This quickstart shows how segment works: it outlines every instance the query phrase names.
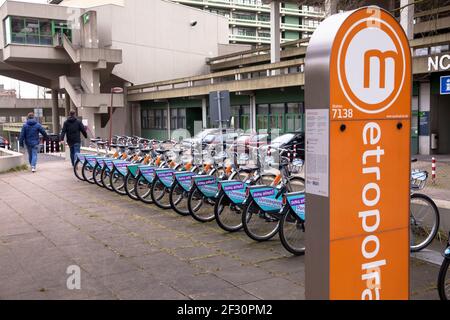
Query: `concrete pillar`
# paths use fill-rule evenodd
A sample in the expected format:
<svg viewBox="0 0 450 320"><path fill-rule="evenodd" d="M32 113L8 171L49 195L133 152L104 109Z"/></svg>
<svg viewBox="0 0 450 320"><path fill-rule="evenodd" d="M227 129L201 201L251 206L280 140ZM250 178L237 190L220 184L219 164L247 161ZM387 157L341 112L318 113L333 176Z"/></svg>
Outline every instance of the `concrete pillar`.
<svg viewBox="0 0 450 320"><path fill-rule="evenodd" d="M59 111L59 107L58 92L57 90L52 89L52 129L53 133L59 133L60 131Z"/></svg>
<svg viewBox="0 0 450 320"><path fill-rule="evenodd" d="M65 116L68 117L71 110L71 101L70 97L66 92L65 97Z"/></svg>
<svg viewBox="0 0 450 320"><path fill-rule="evenodd" d="M202 124L203 128L207 128L207 102L206 98L202 98Z"/></svg>
<svg viewBox="0 0 450 320"><path fill-rule="evenodd" d="M280 45L281 41L280 26L280 1L274 1L270 3L271 13L270 12L271 17L271 63L275 63L280 61Z"/></svg>
<svg viewBox="0 0 450 320"><path fill-rule="evenodd" d="M421 82L419 89L419 112L430 112L431 108L431 86L430 82ZM430 134L422 135L419 130L419 154L424 155L430 155ZM429 130L431 132L431 126Z"/></svg>
<svg viewBox="0 0 450 320"><path fill-rule="evenodd" d="M250 98L250 126L251 130L255 131L256 133L256 97L255 95L251 95Z"/></svg>
<svg viewBox="0 0 450 320"><path fill-rule="evenodd" d="M337 1L339 0L326 0L325 3L325 17L327 17L337 13Z"/></svg>
<svg viewBox="0 0 450 320"><path fill-rule="evenodd" d="M167 101L167 121L168 139L171 139L171 116L170 103L171 102Z"/></svg>
<svg viewBox="0 0 450 320"><path fill-rule="evenodd" d="M403 8L400 13L400 22L409 40L414 38L414 1L412 0L401 0L400 5Z"/></svg>

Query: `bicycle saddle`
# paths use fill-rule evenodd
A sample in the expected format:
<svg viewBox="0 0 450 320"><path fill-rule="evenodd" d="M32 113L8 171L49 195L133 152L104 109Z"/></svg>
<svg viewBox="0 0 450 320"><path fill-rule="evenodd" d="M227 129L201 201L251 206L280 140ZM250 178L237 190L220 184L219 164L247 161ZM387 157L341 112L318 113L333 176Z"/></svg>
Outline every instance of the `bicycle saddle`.
<svg viewBox="0 0 450 320"><path fill-rule="evenodd" d="M166 150L158 149L154 151L157 153L160 154L165 154L171 150Z"/></svg>
<svg viewBox="0 0 450 320"><path fill-rule="evenodd" d="M139 148L136 146L128 146L127 148L130 150L135 150Z"/></svg>

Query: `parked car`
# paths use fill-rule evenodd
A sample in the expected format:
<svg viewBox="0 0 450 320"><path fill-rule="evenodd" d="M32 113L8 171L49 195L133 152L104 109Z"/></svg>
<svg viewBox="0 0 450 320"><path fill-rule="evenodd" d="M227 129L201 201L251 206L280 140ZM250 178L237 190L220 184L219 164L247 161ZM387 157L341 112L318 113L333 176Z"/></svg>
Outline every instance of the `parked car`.
<svg viewBox="0 0 450 320"><path fill-rule="evenodd" d="M206 136L210 135L214 135L219 133L219 129L215 128L210 128L212 129L205 129L202 131L196 134L194 137L186 139L183 140L182 145L186 148L190 148L193 144L194 146L200 144Z"/></svg>
<svg viewBox="0 0 450 320"><path fill-rule="evenodd" d="M280 148L290 150L288 151L294 152L294 148L298 158L305 159L305 137L303 132L296 132L292 133L287 133L276 138L272 140L270 144L262 148L266 153L269 148L274 149Z"/></svg>
<svg viewBox="0 0 450 320"><path fill-rule="evenodd" d="M9 149L11 149L11 146L9 141L5 138L0 136L0 148Z"/></svg>

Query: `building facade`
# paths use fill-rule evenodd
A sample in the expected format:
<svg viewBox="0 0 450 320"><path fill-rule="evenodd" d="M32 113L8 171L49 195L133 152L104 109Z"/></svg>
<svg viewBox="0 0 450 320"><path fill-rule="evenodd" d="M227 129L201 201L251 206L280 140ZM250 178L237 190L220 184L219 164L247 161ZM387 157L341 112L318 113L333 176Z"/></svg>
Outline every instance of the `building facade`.
<svg viewBox="0 0 450 320"><path fill-rule="evenodd" d="M303 42L299 40L285 43L280 54L281 62L271 63L269 46L217 57L207 60L211 72L205 75L172 80L161 83L150 83L129 88L128 100L140 104L142 108L141 119L142 134L147 136L168 137L172 132L168 118L159 119L158 109L168 109L167 114L172 114L172 109L182 109L181 114L202 114L202 118L197 128L209 126L208 94L213 91L222 90L230 90L233 119L233 123L236 128L260 131L276 130L280 133L303 130L304 106L304 60L306 49ZM413 154L450 154L450 148L450 53L450 5L433 7L426 1L423 6L417 6L408 17L411 27L408 31L413 54L413 84L411 145ZM194 127L193 122L185 127ZM188 123L193 120L185 119Z"/></svg>
<svg viewBox="0 0 450 320"><path fill-rule="evenodd" d="M113 106L112 116L115 134L124 134L133 130L135 122L134 111L125 101L125 94L112 94L112 88L120 87L125 89L129 85L203 73L207 72L206 59L218 55L220 44L228 45L228 26L226 18L199 10L162 0L147 1L143 0L108 1L68 0L67 4L79 5L75 7L65 6L66 1L52 1L48 4L42 4L7 1L0 7L0 49L2 53L0 61L0 74L51 89L53 97L53 126L58 132L59 120L57 97L63 92L66 96L65 114L73 107L87 124L94 136L108 136L110 116L109 107ZM190 21L197 21L194 26Z"/></svg>
<svg viewBox="0 0 450 320"><path fill-rule="evenodd" d="M270 6L264 3L260 0L170 0L178 3L190 6L214 13L226 17L229 22L229 37L230 43L236 43L254 45L270 44ZM323 8L315 6L303 5L300 6L294 3L280 3L280 23L281 41L284 42L310 37L313 32L325 15Z"/></svg>

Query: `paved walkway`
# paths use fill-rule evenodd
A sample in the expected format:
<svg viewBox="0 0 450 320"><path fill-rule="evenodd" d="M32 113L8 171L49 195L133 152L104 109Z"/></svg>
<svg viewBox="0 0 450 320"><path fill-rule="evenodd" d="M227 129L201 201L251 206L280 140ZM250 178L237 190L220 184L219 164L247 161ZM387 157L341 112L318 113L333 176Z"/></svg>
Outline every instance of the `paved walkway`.
<svg viewBox="0 0 450 320"><path fill-rule="evenodd" d="M277 238L266 243L255 243L243 233L229 234L221 231L215 223L201 224L188 217L181 217L170 210L166 211L131 200L95 186L76 180L67 161L50 161L39 164L37 174L27 172L0 175L0 299L304 299L304 257L293 257L284 250ZM414 298L437 299L436 286L438 267L419 260L412 260L412 290ZM67 268L74 265L81 267L81 290L67 290Z"/></svg>

